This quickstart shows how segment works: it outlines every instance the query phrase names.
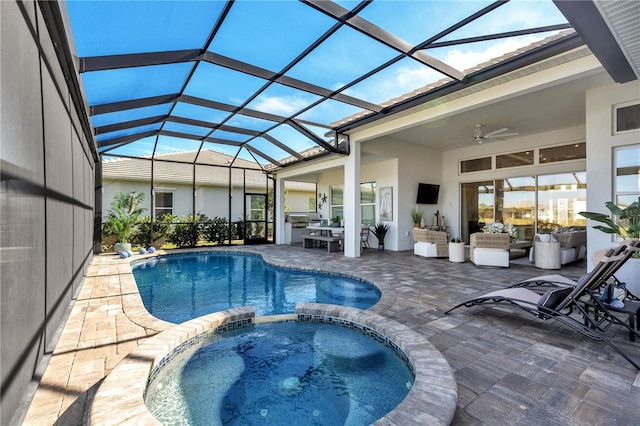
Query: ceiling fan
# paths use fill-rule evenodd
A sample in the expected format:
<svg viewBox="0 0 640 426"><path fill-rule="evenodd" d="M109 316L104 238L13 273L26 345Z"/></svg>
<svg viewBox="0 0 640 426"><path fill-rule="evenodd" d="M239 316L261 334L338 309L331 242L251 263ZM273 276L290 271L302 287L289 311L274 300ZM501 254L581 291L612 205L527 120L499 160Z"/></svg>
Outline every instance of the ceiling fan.
<svg viewBox="0 0 640 426"><path fill-rule="evenodd" d="M481 145L485 139L494 138L513 136L519 135L517 133L503 133L509 130L507 127L501 128L487 133L483 133L482 129L483 125L481 124L477 124L474 129L473 134L473 140Z"/></svg>

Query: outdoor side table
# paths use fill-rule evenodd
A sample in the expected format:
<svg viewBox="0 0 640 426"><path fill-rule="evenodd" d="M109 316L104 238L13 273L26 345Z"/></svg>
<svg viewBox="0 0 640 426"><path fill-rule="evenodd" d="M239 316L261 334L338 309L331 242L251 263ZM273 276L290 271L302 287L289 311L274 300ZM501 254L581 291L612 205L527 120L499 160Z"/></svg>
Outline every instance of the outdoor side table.
<svg viewBox="0 0 640 426"><path fill-rule="evenodd" d="M460 263L465 262L465 243L461 242L462 243L457 243L449 242L448 247L449 261L451 262Z"/></svg>
<svg viewBox="0 0 640 426"><path fill-rule="evenodd" d="M535 267L542 269L561 269L560 246L560 242L541 242L535 241Z"/></svg>
<svg viewBox="0 0 640 426"><path fill-rule="evenodd" d="M628 315L628 323L630 328L629 335L629 340L635 342L635 334L633 330L636 330L640 325L640 302L629 300L624 301L624 307L620 308L606 307L609 311L623 313ZM590 300L584 302L584 306L587 314L590 312L590 308L593 308L595 321L599 320L601 309L597 304Z"/></svg>

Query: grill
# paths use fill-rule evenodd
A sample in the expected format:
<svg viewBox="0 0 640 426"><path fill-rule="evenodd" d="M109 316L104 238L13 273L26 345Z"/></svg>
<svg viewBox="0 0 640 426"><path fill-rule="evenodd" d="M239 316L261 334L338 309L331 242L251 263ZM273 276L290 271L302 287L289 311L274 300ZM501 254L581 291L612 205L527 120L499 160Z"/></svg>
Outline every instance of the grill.
<svg viewBox="0 0 640 426"><path fill-rule="evenodd" d="M305 228L308 226L309 222L309 217L305 215L289 215L287 219L288 222L291 223L292 228Z"/></svg>

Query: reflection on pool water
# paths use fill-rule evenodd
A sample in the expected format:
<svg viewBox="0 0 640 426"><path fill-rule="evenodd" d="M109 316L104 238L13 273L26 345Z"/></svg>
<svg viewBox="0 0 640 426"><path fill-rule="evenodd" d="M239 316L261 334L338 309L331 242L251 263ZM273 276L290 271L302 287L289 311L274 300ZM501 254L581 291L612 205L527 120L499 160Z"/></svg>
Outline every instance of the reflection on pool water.
<svg viewBox="0 0 640 426"><path fill-rule="evenodd" d="M413 375L405 363L392 350L375 340L357 331L336 325L289 321L260 324L210 337L170 360L151 381L146 393L146 405L156 418L164 424L313 425L359 425L370 424L395 408L409 394L413 381Z"/></svg>
<svg viewBox="0 0 640 426"><path fill-rule="evenodd" d="M366 309L374 305L381 297L379 290L367 283L350 278L322 273L291 270L267 265L260 256L209 252L199 252L156 257L132 263L132 269L144 306L153 316L169 322L180 323L209 313L242 306L252 306L257 315L272 315L294 312L296 303L301 302L329 303Z"/></svg>

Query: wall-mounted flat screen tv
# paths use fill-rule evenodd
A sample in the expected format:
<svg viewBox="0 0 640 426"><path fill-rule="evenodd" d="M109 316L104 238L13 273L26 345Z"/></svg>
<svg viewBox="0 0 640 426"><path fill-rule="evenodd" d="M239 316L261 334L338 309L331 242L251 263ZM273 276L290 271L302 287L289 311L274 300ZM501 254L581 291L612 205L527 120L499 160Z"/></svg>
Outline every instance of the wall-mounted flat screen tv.
<svg viewBox="0 0 640 426"><path fill-rule="evenodd" d="M423 183L419 183L416 204L438 204L439 186L440 185Z"/></svg>

